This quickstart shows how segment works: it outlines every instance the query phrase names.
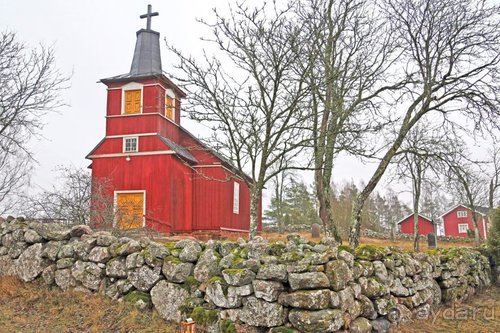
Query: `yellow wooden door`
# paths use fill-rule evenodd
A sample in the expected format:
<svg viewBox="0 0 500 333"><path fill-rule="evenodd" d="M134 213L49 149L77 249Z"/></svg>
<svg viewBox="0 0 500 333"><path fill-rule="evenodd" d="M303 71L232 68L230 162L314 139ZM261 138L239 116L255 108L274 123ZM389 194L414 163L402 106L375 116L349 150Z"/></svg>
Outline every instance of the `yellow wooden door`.
<svg viewBox="0 0 500 333"><path fill-rule="evenodd" d="M133 114L140 113L141 99L141 90L127 90L129 91L125 91L125 114Z"/></svg>
<svg viewBox="0 0 500 333"><path fill-rule="evenodd" d="M144 203L144 193L140 192L134 193L117 193L117 222L116 226L120 229L128 229L143 228Z"/></svg>

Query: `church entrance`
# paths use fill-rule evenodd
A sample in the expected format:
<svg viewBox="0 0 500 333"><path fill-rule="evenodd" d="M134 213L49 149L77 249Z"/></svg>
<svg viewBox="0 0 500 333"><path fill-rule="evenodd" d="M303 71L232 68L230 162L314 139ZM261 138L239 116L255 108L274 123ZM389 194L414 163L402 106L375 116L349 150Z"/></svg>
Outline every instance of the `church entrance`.
<svg viewBox="0 0 500 333"><path fill-rule="evenodd" d="M115 226L120 229L135 229L144 227L145 203L145 191L139 191L135 192L129 191L115 191L115 203L116 221Z"/></svg>

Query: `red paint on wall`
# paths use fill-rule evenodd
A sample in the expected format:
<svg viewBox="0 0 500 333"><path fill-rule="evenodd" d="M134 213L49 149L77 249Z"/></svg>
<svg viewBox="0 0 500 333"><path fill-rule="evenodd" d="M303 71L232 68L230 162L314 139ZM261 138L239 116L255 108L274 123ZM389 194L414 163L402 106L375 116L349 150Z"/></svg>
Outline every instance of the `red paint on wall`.
<svg viewBox="0 0 500 333"><path fill-rule="evenodd" d="M468 237L467 232L460 232L459 227L460 224L466 224L469 230L475 230L472 215L472 210L464 205L459 205L454 208L446 213L442 216L444 227L445 235L452 237ZM478 227L481 238L487 237L488 233L488 218L484 215L477 212ZM463 213L458 213L461 212L465 212L465 217Z"/></svg>
<svg viewBox="0 0 500 333"><path fill-rule="evenodd" d="M244 175L208 148L180 125L181 100L183 93L167 79L162 76L152 79L121 79L108 84L106 128L106 136L87 157L92 160L92 177L94 184L106 184L103 201L113 202L116 191L145 191L145 222L147 227L162 232L188 232L204 230L220 230L224 228L242 230L248 230L250 219L250 192ZM141 114L122 115L122 87L131 82L142 85ZM165 89L170 89L176 93L175 120L171 121L165 117ZM124 153L123 148L123 137L138 135L139 151ZM233 212L234 182L240 183L239 204L239 212ZM187 158L174 149L179 147L193 155L196 161ZM162 140L161 136L173 141L178 147L170 147ZM96 212L102 204L93 202L92 207L94 217ZM262 227L261 205L259 205L259 231ZM94 185L93 191L100 186ZM100 224L97 218L94 223Z"/></svg>
<svg viewBox="0 0 500 333"><path fill-rule="evenodd" d="M418 215L418 219L419 235L427 235L430 233L435 233L434 226L431 220L423 216ZM414 234L414 215L412 214L399 222L400 228L400 232L406 234Z"/></svg>

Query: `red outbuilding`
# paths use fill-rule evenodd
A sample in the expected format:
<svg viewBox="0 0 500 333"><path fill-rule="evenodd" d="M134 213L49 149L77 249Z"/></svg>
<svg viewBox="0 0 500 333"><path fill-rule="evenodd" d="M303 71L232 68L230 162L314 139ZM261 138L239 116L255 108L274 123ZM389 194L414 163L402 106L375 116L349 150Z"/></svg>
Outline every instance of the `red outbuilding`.
<svg viewBox="0 0 500 333"><path fill-rule="evenodd" d="M432 220L420 214L418 215L418 219L419 235L427 235L430 233L436 233L435 226ZM414 234L414 213L397 222L400 228L400 232L406 234Z"/></svg>
<svg viewBox="0 0 500 333"><path fill-rule="evenodd" d="M467 205L459 204L448 210L448 211L441 215L443 222L445 235L452 237L468 237L467 230L474 230L473 217L473 212ZM476 214L480 236L484 239L487 239L489 227L488 212L488 208L482 207L475 207Z"/></svg>
<svg viewBox="0 0 500 333"><path fill-rule="evenodd" d="M125 229L146 227L162 232L176 232L211 231L218 232L222 230L245 231L249 230L250 214L250 203L249 178L216 152L210 149L181 125L181 100L187 95L163 73L161 65L159 33L150 29L152 14L149 7L146 16L148 21L147 28L137 31L137 39L130 73L100 80L107 86L106 135L101 141L86 157L92 161L91 167L93 184L92 221L96 227L110 219L115 227ZM261 219L259 211L259 230L261 227Z"/></svg>

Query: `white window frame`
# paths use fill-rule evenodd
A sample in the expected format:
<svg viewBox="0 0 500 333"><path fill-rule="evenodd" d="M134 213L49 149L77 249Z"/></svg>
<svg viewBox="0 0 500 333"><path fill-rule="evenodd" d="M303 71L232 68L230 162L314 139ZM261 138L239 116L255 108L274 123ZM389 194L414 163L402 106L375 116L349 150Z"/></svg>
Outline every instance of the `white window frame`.
<svg viewBox="0 0 500 333"><path fill-rule="evenodd" d="M137 136L125 136L127 137L123 137L122 146L123 144L122 149L123 153L135 153L139 152L139 137ZM135 150L127 150L127 140L129 140L130 139L135 139L136 143L136 145Z"/></svg>
<svg viewBox="0 0 500 333"><path fill-rule="evenodd" d="M142 114L143 112L143 84L142 84L135 82L131 82L125 85L120 89L122 90L122 101L121 114L123 115L132 116L137 114L125 114L125 95L126 91L135 90L141 90L141 97L140 110L139 114Z"/></svg>
<svg viewBox="0 0 500 333"><path fill-rule="evenodd" d="M457 212L457 217L460 218L466 218L468 215L467 210L460 210L458 211Z"/></svg>
<svg viewBox="0 0 500 333"><path fill-rule="evenodd" d="M238 182L234 182L233 189L233 213L235 214L239 214L240 193L240 185Z"/></svg>
<svg viewBox="0 0 500 333"><path fill-rule="evenodd" d="M117 222L117 215L118 211L117 204L117 200L118 194L142 193L143 195L143 210L142 225L143 229L146 225L145 221L146 209L146 191L144 190L115 190L114 193L113 214L113 228L116 228Z"/></svg>
<svg viewBox="0 0 500 333"><path fill-rule="evenodd" d="M176 96L172 89L166 89L165 92L165 109L163 113L164 117L173 122L175 122L176 116ZM166 116L167 104L166 102L167 96L171 97L173 101L173 108L172 119L171 119Z"/></svg>
<svg viewBox="0 0 500 333"><path fill-rule="evenodd" d="M458 224L458 233L467 233L467 230L469 230L469 225L466 223L462 224ZM465 232L463 228L463 227L465 227Z"/></svg>

